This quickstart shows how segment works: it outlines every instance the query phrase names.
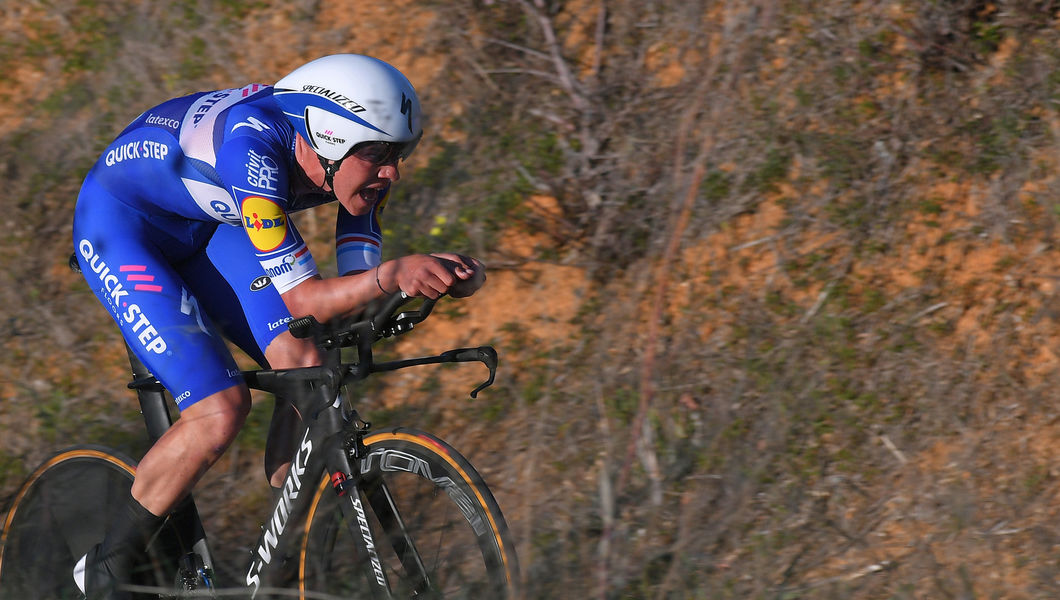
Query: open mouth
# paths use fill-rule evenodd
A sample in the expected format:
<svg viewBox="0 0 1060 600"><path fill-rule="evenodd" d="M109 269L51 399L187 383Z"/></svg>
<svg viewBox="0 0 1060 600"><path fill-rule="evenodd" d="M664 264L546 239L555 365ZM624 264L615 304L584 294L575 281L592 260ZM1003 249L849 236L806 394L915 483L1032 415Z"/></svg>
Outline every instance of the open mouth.
<svg viewBox="0 0 1060 600"><path fill-rule="evenodd" d="M359 195L366 203L373 204L377 202L381 199L381 194L382 190L375 188L366 188L359 190Z"/></svg>

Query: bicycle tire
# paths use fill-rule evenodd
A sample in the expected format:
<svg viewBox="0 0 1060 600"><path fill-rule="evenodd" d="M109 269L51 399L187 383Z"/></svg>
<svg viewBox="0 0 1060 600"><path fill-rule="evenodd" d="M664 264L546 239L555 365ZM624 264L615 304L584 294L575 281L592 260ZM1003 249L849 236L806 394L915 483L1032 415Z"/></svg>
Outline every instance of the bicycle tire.
<svg viewBox="0 0 1060 600"><path fill-rule="evenodd" d="M0 599L33 598L62 600L82 598L72 576L73 566L93 545L101 541L110 524L113 508L128 497L135 473L135 461L120 453L102 446L81 445L62 450L48 458L28 477L15 496L7 513L0 538ZM149 547L144 561L134 571L133 584L163 588L172 585L178 564L171 552L176 539L168 528L164 528Z"/></svg>
<svg viewBox="0 0 1060 600"><path fill-rule="evenodd" d="M514 545L499 505L479 474L456 450L435 436L415 429L398 428L366 436L367 457L360 461L364 484L358 489L366 515L375 536L378 558L395 597L462 598L518 598L519 567ZM365 563L370 558L356 555L349 528L342 520L337 497L326 474L316 489L306 520L299 563L299 598L330 597L352 598L369 597L372 586L367 579ZM392 529L385 532L366 490L377 480L385 482L403 523L420 554L431 584L428 590L408 589L409 577L393 541L401 537Z"/></svg>

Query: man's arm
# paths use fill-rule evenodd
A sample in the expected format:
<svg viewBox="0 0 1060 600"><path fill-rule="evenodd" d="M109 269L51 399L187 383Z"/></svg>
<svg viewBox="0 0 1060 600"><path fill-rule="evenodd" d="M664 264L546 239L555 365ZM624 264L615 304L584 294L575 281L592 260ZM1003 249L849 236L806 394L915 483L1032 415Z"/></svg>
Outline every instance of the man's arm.
<svg viewBox="0 0 1060 600"><path fill-rule="evenodd" d="M384 262L374 269L340 277L325 279L316 276L306 280L281 295L293 316L313 315L317 320L322 322L360 310L363 306L387 293L402 291L411 296L438 298L460 281L460 296L472 295L485 281L485 266L474 259L455 254L444 253L432 255L416 254Z"/></svg>

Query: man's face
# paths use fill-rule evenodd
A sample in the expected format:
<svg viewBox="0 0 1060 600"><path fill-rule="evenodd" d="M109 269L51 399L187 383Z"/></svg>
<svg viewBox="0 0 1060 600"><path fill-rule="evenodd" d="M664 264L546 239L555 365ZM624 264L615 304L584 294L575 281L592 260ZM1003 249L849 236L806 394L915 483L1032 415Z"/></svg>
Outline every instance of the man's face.
<svg viewBox="0 0 1060 600"><path fill-rule="evenodd" d="M381 200L388 186L400 180L400 174L396 160L381 165L360 158L355 153L344 159L333 178L334 194L343 207L352 215L366 215Z"/></svg>

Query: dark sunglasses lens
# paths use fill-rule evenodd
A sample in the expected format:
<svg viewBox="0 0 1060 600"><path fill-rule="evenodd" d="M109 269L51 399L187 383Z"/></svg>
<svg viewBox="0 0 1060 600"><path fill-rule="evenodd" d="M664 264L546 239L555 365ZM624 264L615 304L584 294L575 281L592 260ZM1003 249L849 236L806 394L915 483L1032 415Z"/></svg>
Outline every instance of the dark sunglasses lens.
<svg viewBox="0 0 1060 600"><path fill-rule="evenodd" d="M403 160L407 159L413 152L417 146L419 142L422 137L422 131L421 135L412 140L399 144L401 148L400 149L400 155Z"/></svg>
<svg viewBox="0 0 1060 600"><path fill-rule="evenodd" d="M410 142L399 143L387 142L367 142L359 145L354 148L351 153L359 159L379 165L389 164L400 159L404 160L409 156L415 147L418 140Z"/></svg>
<svg viewBox="0 0 1060 600"><path fill-rule="evenodd" d="M361 144L354 148L352 154L358 158L365 161L377 164L383 164L391 154L391 150L386 142L370 142Z"/></svg>

